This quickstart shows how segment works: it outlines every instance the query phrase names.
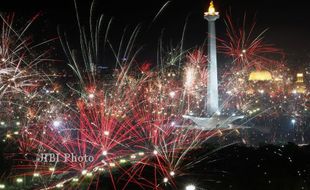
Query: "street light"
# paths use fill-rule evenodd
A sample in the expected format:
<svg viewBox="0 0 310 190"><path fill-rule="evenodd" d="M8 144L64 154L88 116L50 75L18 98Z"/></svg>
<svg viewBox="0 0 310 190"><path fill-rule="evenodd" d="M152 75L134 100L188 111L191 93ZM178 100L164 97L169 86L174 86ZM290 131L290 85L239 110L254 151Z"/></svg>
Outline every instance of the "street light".
<svg viewBox="0 0 310 190"><path fill-rule="evenodd" d="M187 185L185 189L186 190L196 190L196 186L192 184L188 185Z"/></svg>

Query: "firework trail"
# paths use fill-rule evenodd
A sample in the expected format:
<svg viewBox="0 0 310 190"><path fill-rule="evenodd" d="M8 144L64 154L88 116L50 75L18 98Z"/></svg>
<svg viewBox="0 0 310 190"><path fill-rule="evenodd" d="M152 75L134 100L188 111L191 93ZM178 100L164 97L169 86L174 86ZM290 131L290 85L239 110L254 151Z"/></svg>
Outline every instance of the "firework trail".
<svg viewBox="0 0 310 190"><path fill-rule="evenodd" d="M0 57L0 103L1 107L0 116L1 125L0 127L2 132L8 136L7 140L11 140L11 136L19 133L18 131L22 128L38 120L45 120L48 114L45 114L51 110L51 104L57 104L57 102L50 103L58 98L53 94L59 94L59 90L53 87L55 83L53 84L55 76L48 71L44 70L46 64L54 61L49 58L50 49L45 46L56 39L52 39L39 43L35 43L29 34L28 34L32 24L37 20L40 14L33 16L30 20L26 22L25 26L15 26L14 14L0 14L1 24ZM45 91L49 90L49 94Z"/></svg>
<svg viewBox="0 0 310 190"><path fill-rule="evenodd" d="M42 63L47 61L46 56L47 52L44 52L38 55L34 55L33 49L39 46L44 44L33 44L31 38L24 36L26 31L39 15L34 16L20 32L20 30L16 31L13 26L14 22L14 15L7 15L1 16L2 23L1 26L1 36L0 59L0 86L0 96L2 100L6 94L15 94L19 93L26 94L32 91L38 87L41 83L45 81L43 74L37 71L38 65ZM47 41L43 43L49 43Z"/></svg>
<svg viewBox="0 0 310 190"><path fill-rule="evenodd" d="M275 56L280 60L284 60L284 55L282 51L270 44L264 43L264 35L268 29L262 31L261 33L256 34L255 27L256 25L254 21L251 25L247 25L246 16L245 14L241 27L233 23L232 18L228 13L225 20L226 26L226 38L228 38L224 40L218 39L220 40L220 44L219 48L221 52L233 58L233 62L241 69L244 67L253 67L257 69L260 69L264 68L264 65L272 64Z"/></svg>

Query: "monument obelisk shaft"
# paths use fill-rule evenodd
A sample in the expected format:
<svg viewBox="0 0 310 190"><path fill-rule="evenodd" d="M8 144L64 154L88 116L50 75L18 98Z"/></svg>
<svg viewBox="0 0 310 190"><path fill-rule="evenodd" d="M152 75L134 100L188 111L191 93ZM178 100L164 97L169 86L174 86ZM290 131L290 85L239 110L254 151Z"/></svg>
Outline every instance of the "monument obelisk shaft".
<svg viewBox="0 0 310 190"><path fill-rule="evenodd" d="M205 101L205 109L209 115L213 115L215 112L219 111L219 106L218 85L217 64L216 37L215 22L219 17L219 13L215 11L215 9L212 0L209 7L208 12L205 12L204 17L208 22L208 56L209 60L208 67L208 79L207 94L207 98Z"/></svg>

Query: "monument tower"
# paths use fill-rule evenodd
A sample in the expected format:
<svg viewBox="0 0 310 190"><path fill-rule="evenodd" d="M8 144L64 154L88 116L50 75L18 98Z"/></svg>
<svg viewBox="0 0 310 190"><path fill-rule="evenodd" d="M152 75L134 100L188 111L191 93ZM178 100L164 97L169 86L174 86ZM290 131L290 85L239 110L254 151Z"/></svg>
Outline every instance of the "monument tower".
<svg viewBox="0 0 310 190"><path fill-rule="evenodd" d="M233 125L234 120L245 118L243 115L235 115L237 114L229 115L215 114L219 109L218 83L217 64L216 36L215 26L215 22L219 17L219 13L215 11L214 5L212 0L207 12L204 13L204 17L208 22L208 56L209 60L208 65L208 77L207 96L205 100L205 104L204 109L208 115L202 117L191 115L183 115L183 118L192 120L198 127L204 130L225 129L241 128L245 126Z"/></svg>
<svg viewBox="0 0 310 190"><path fill-rule="evenodd" d="M204 13L204 17L208 22L208 56L209 60L208 67L208 79L207 94L207 98L205 101L205 109L209 115L212 115L219 110L218 84L217 65L217 58L216 41L216 37L215 22L219 17L219 12L216 12L215 8L214 7L213 1L211 1L207 12Z"/></svg>

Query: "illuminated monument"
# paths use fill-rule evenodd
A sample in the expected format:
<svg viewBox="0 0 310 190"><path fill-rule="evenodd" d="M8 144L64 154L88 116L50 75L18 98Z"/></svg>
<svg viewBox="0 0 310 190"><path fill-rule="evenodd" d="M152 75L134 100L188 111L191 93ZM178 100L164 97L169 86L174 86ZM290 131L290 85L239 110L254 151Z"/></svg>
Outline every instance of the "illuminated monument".
<svg viewBox="0 0 310 190"><path fill-rule="evenodd" d="M198 127L204 130L225 129L244 128L244 126L240 126L231 124L236 120L244 118L244 116L238 116L234 114L229 116L227 115L221 115L219 108L218 84L217 65L216 37L215 26L215 22L219 17L219 13L215 9L212 0L207 12L204 13L204 17L208 22L208 54L209 60L208 71L209 69L208 75L207 98L205 102L205 108L203 108L207 111L208 117L199 117L192 115L183 115L183 118L192 120L196 125Z"/></svg>
<svg viewBox="0 0 310 190"><path fill-rule="evenodd" d="M214 7L213 1L211 1L207 12L204 13L204 17L208 22L208 55L209 59L208 70L209 70L208 75L207 100L206 98L205 105L205 109L209 115L211 115L218 111L219 107L218 86L217 64L217 60L216 39L215 22L219 17L219 12L216 12L215 8Z"/></svg>

